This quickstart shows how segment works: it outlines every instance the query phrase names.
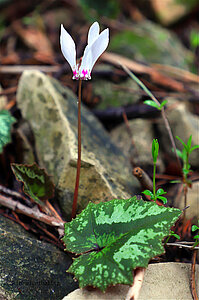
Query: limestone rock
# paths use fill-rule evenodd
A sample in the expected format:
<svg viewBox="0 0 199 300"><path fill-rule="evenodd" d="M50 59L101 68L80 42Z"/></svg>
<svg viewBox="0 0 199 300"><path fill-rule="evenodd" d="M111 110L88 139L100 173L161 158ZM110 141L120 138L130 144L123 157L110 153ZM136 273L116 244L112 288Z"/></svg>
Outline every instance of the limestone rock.
<svg viewBox="0 0 199 300"><path fill-rule="evenodd" d="M35 137L35 145L38 159L41 166L46 168L47 172L52 175L56 188L58 198L65 215L69 215L71 211L76 174L77 154L77 99L70 90L61 86L59 82L45 75L38 71L25 71L21 77L17 94L17 102L24 118L29 121ZM79 210L86 207L89 201L97 202L106 201L117 197L122 198L128 198L136 193L138 188L138 183L131 173L130 164L125 156L110 140L109 136L95 117L82 105L82 160L78 204L79 202Z"/></svg>
<svg viewBox="0 0 199 300"><path fill-rule="evenodd" d="M24 299L28 300L41 299L60 299L68 293L77 288L77 283L74 282L70 274L66 273L66 269L70 266L72 260L68 255L57 248L53 245L35 239L33 235L24 230L21 226L10 220L0 215L0 295L0 299L8 300L13 299Z"/></svg>
<svg viewBox="0 0 199 300"><path fill-rule="evenodd" d="M142 119L129 120L129 124L132 135L132 138L130 137L125 124L121 125L117 127L111 131L111 136L115 144L119 146L122 150L130 159L135 165L147 170L149 169L152 170L153 165L153 161L152 157L151 150L152 141L154 137L153 129L153 125L150 120ZM157 167L159 172L164 172L164 164L160 154L160 152L157 163ZM136 145L132 145L132 140L133 138L133 143Z"/></svg>
<svg viewBox="0 0 199 300"><path fill-rule="evenodd" d="M160 263L156 264L150 264L147 269L145 275L143 285L140 293L139 300L172 300L192 300L190 288L191 264L179 263ZM98 290L89 291L85 289L78 289L67 295L63 300L103 300L107 299L116 300L125 300L128 292L129 286L117 285L117 286L108 288L106 292L104 293ZM199 291L199 265L196 265L196 284L197 294Z"/></svg>

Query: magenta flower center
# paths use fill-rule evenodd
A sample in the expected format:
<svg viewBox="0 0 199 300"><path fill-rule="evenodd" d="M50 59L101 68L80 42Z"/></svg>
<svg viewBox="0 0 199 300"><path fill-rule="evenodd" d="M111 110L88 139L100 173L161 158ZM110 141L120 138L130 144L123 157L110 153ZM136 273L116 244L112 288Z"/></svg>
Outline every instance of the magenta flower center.
<svg viewBox="0 0 199 300"><path fill-rule="evenodd" d="M88 73L87 69L86 72L83 68L82 73L84 76L85 77Z"/></svg>

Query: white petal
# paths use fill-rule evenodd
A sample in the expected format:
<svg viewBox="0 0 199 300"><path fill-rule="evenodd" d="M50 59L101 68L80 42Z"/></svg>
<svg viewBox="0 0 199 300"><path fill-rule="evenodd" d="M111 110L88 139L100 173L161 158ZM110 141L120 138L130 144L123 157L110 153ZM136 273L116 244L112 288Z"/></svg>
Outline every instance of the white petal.
<svg viewBox="0 0 199 300"><path fill-rule="evenodd" d="M62 24L61 23L61 28L60 43L62 52L66 60L67 60L70 65L72 70L75 70L76 68L76 49L75 44L72 38L69 33L65 30Z"/></svg>
<svg viewBox="0 0 199 300"><path fill-rule="evenodd" d="M104 32L103 30L99 36L90 47L87 46L84 52L84 56L83 56L80 70L80 74L81 74L81 70L86 69L90 71L90 73L95 63L99 57L106 49L108 45L109 41L109 29L105 29Z"/></svg>
<svg viewBox="0 0 199 300"><path fill-rule="evenodd" d="M99 36L99 30L100 30L98 22L94 22L91 26L88 33L88 42L87 47L86 45L83 55L83 57L89 58L87 56L87 53L89 49L95 41ZM87 60L82 64L86 65L88 64Z"/></svg>
<svg viewBox="0 0 199 300"><path fill-rule="evenodd" d="M98 38L100 29L98 22L94 22L91 26L88 33L88 46L90 47L97 38Z"/></svg>

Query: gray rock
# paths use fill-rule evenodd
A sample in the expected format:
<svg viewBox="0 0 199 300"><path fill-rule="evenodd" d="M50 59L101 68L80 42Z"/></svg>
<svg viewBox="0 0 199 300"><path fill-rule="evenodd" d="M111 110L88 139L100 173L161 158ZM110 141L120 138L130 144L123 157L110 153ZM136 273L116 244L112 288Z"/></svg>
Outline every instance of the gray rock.
<svg viewBox="0 0 199 300"><path fill-rule="evenodd" d="M179 263L159 263L157 264L150 264L147 269L145 275L144 280L138 300L192 300L192 297L190 289L191 267L191 264ZM63 300L104 300L108 299L115 300L125 300L128 292L129 286L117 285L117 286L108 288L106 292L104 293L96 289L91 291L84 289L78 289L67 295ZM196 265L196 284L197 294L199 291L199 265Z"/></svg>
<svg viewBox="0 0 199 300"><path fill-rule="evenodd" d="M21 226L2 216L0 216L0 286L0 299L24 299L28 300L43 299L54 299L58 300L63 298L63 296L77 288L77 283L74 282L71 275L66 272L72 260L68 255L52 245L35 239L32 235L24 230Z"/></svg>
<svg viewBox="0 0 199 300"><path fill-rule="evenodd" d="M129 135L126 125L124 124L117 127L111 131L111 136L115 144L121 148L123 152L127 155L134 164L135 165L140 167L146 170L152 170L153 165L153 161L152 157L151 150L152 141L154 137L153 126L152 122L150 120L142 119L135 119L129 121L130 131L131 129L132 139ZM164 172L164 164L161 158L161 152L159 152L157 163L157 168L159 172ZM133 144L131 143L133 139Z"/></svg>
<svg viewBox="0 0 199 300"><path fill-rule="evenodd" d="M25 71L20 79L17 97L18 106L21 110L23 117L28 120L34 133L37 155L40 165L46 168L47 172L52 176L56 186L57 196L65 215L69 215L71 212L76 173L77 155L77 99L69 89L61 86L59 82L37 71ZM106 201L115 198L127 198L135 194L138 188L138 183L131 173L130 164L125 156L110 140L109 136L95 117L82 105L82 161L78 205L79 203L79 210L86 207L89 201L97 202Z"/></svg>
<svg viewBox="0 0 199 300"><path fill-rule="evenodd" d="M147 63L154 63L170 65L184 69L189 69L189 62L192 66L194 63L194 58L193 54L184 47L175 34L168 30L150 21L146 20L136 24L134 22L133 24L128 22L126 25L128 29L123 30L117 34L114 35L110 41L109 50L127 57L133 59Z"/></svg>
<svg viewBox="0 0 199 300"><path fill-rule="evenodd" d="M139 88L137 84L130 78L120 83L114 83L105 79L95 80L93 80L92 86L92 90L94 95L99 97L101 100L97 106L97 109L105 109L109 107L120 107L129 104L133 104L137 102L140 98Z"/></svg>
<svg viewBox="0 0 199 300"><path fill-rule="evenodd" d="M198 132L199 126L199 117L190 112L189 107L186 102L181 102L176 100L172 98L167 98L168 102L168 108L170 104L173 106L173 109L168 109L166 112L171 129L178 149L182 150L183 145L174 137L179 136L186 144L191 134L192 136L192 146L199 144L199 136ZM160 136L162 140L162 144L163 144L165 148L165 152L170 153L174 157L170 140L169 139L168 134L163 122L157 124L158 128L160 132ZM196 149L190 155L189 162L193 168L199 168L199 149Z"/></svg>

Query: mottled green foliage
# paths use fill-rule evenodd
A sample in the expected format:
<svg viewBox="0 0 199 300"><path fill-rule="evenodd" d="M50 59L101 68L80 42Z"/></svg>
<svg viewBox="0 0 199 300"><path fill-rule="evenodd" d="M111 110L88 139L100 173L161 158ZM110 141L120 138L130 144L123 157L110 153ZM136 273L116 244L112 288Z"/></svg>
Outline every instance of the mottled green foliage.
<svg viewBox="0 0 199 300"><path fill-rule="evenodd" d="M12 124L16 121L14 117L12 117L9 111L5 110L1 110L0 113L0 154L3 150L3 148L7 143L11 142L11 137L10 133Z"/></svg>
<svg viewBox="0 0 199 300"><path fill-rule="evenodd" d="M19 181L23 182L24 186L24 193L25 193L33 200L42 206L44 205L43 201L53 197L54 193L54 186L51 180L47 174L44 169L39 168L37 164L35 163L31 165L15 164L14 162L11 166L11 167L16 177Z"/></svg>
<svg viewBox="0 0 199 300"><path fill-rule="evenodd" d="M149 260L153 257L161 254L165 251L162 245L162 239L169 234L169 229L181 214L180 210L172 208L161 207L154 203L138 200L135 195L133 198L122 200L115 199L105 203L94 204L90 202L85 210L80 213L76 218L69 223L65 223L65 235L63 239L66 246L66 250L81 255L75 259L68 271L74 274L79 281L80 287L91 285L99 288L104 291L110 285L114 285L119 283L126 284L132 284L133 280L133 270L137 267L147 267Z"/></svg>

